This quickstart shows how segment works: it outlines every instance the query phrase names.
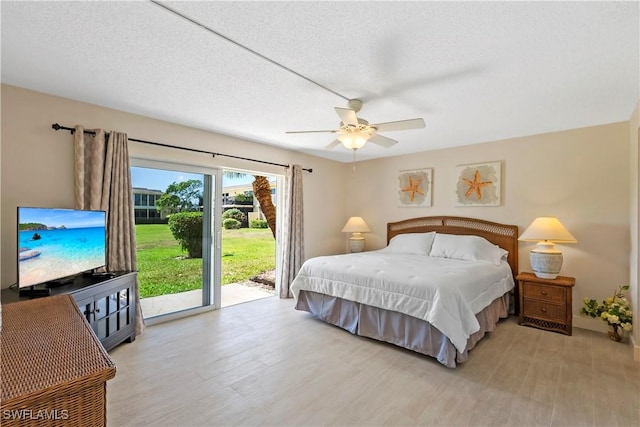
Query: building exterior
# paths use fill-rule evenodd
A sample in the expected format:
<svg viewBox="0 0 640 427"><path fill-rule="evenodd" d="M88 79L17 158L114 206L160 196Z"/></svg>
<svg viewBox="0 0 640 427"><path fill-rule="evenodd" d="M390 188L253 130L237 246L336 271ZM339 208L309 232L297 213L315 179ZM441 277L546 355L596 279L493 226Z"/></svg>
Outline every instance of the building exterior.
<svg viewBox="0 0 640 427"><path fill-rule="evenodd" d="M223 202L223 210L236 208L247 214L247 221L249 224L251 220L258 219L265 220L258 202L253 193L253 187L251 183L243 184L224 187L222 192ZM277 197L275 197L276 191L276 180L269 181L271 189L271 194L274 205L276 205ZM237 196L241 194L252 198L248 203L238 201Z"/></svg>
<svg viewBox="0 0 640 427"><path fill-rule="evenodd" d="M248 221L255 219L265 219L262 213L258 202L253 195L253 188L251 183L224 187L222 192L223 204L223 210L234 208L239 209L247 214ZM166 219L166 214L157 211L155 202L165 193L161 190L133 187L132 191L133 197L135 221L137 223L160 221ZM276 180L270 181L273 204L276 204ZM236 200L239 195L246 196L246 201Z"/></svg>
<svg viewBox="0 0 640 427"><path fill-rule="evenodd" d="M141 220L146 222L147 221L160 220L164 218L164 215L157 211L155 204L156 201L164 194L163 191L152 189L136 187L132 188L134 209L135 222L137 223Z"/></svg>

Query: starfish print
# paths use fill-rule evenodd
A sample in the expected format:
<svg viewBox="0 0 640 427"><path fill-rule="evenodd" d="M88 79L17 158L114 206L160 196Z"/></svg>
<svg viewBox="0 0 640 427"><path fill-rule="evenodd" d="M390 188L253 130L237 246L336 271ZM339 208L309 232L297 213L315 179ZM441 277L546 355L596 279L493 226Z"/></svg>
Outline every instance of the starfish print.
<svg viewBox="0 0 640 427"><path fill-rule="evenodd" d="M402 192L409 192L410 194L410 201L413 202L416 193L423 195L424 195L424 193L420 187L420 186L422 182L422 178L421 177L417 177L417 181L413 182L413 176L409 175L409 181L408 186L401 188Z"/></svg>
<svg viewBox="0 0 640 427"><path fill-rule="evenodd" d="M465 178L462 178L465 183L469 185L469 189L465 192L465 197L469 197L474 191L478 199L481 200L482 198L482 193L481 188L492 184L492 181L488 181L480 182L480 175L479 170L476 169L473 182Z"/></svg>

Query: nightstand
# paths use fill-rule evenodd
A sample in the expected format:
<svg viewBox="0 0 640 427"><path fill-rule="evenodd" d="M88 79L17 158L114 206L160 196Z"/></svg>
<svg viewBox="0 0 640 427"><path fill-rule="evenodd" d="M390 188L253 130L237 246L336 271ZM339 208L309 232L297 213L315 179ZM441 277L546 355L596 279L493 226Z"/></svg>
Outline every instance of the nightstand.
<svg viewBox="0 0 640 427"><path fill-rule="evenodd" d="M532 273L519 273L516 278L518 282L520 305L519 324L562 333L572 336L572 289L575 284L575 278L559 276L555 279L548 279L538 278Z"/></svg>

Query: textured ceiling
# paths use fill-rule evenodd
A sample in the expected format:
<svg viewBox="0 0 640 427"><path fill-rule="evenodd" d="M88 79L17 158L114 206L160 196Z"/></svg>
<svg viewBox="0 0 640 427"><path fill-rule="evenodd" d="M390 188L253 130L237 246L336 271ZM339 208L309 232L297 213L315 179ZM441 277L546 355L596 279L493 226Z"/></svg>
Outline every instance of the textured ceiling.
<svg viewBox="0 0 640 427"><path fill-rule="evenodd" d="M0 2L2 41L1 82L47 93L343 161L351 161L353 155L341 146L329 151L323 149L335 138L330 134L286 135L287 130L337 129L339 120L333 107L347 107L346 98L359 98L365 103L358 116L374 123L423 117L427 126L423 129L383 133L400 142L388 150L369 144L358 152L358 160L376 158L628 120L639 97L639 2L161 2L166 6L332 90L325 90L150 2L16 2Z"/></svg>

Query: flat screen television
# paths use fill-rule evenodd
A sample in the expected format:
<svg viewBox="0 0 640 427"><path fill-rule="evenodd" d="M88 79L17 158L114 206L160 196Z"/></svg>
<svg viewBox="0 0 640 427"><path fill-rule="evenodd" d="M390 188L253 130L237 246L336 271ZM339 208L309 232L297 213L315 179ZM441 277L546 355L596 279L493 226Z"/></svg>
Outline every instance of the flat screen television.
<svg viewBox="0 0 640 427"><path fill-rule="evenodd" d="M19 289L42 284L53 285L63 283L84 272L92 271L106 265L106 211L100 211L27 207L17 207L18 228L18 255L17 284Z"/></svg>

